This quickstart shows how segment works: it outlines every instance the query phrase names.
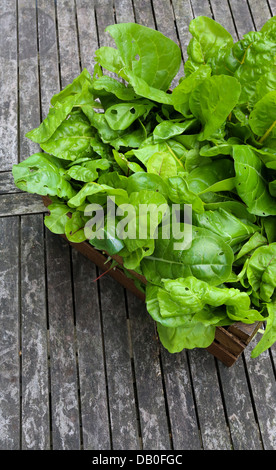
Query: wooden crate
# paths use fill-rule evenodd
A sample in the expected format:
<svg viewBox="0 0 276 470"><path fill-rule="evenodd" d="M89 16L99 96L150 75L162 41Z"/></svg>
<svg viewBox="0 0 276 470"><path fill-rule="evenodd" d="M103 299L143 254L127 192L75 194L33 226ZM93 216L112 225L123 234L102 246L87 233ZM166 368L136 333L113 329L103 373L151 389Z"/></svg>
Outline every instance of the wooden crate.
<svg viewBox="0 0 276 470"><path fill-rule="evenodd" d="M239 322L237 322L227 327L216 327L215 340L206 350L218 359L228 367L231 367L237 360L255 335L263 322L256 322L250 325ZM108 253L97 250L88 242L76 243L69 241L65 235L61 235L69 244L81 253L99 267L101 271L106 272L120 283L124 287L130 291L140 299L145 300L145 295L136 286L134 280L126 276L125 272L119 267L123 265L123 261L120 256L116 255L109 257ZM129 271L131 275L146 284L145 278L134 271ZM51 201L48 197L43 197L44 204L47 208ZM111 262L109 258L115 260L118 264L115 268L111 268Z"/></svg>

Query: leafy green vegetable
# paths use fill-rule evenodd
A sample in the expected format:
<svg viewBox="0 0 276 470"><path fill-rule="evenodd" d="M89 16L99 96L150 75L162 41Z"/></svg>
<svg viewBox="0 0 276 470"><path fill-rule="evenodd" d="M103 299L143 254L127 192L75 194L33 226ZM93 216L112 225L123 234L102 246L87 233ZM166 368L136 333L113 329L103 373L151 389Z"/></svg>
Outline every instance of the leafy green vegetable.
<svg viewBox="0 0 276 470"><path fill-rule="evenodd" d="M86 68L65 88L52 97L49 113L39 127L28 132L27 137L40 144L42 152L34 154L13 168L14 182L21 190L53 198L44 224L52 232L65 235L71 242L80 243L87 239L95 248L121 257L125 273L131 277L130 269L144 277L147 309L156 324L161 342L172 353L186 348L207 347L213 342L217 326L227 327L237 321L247 323L266 322L265 333L251 355L256 357L276 342L276 74L275 70L276 38L275 17L268 21L260 31L249 32L236 42L222 26L210 18L199 16L190 23L191 38L182 75L178 82L182 54L177 44L157 31L134 23L110 25L106 30L114 40L116 47L102 47L95 52L96 62L92 77ZM104 71L112 72L112 78ZM99 224L96 215L99 208Z"/></svg>

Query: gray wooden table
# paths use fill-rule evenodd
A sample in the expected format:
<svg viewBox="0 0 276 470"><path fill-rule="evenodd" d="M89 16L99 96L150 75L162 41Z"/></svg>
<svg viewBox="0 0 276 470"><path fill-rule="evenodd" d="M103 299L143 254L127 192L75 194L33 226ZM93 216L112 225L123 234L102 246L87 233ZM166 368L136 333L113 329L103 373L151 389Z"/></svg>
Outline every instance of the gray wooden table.
<svg viewBox="0 0 276 470"><path fill-rule="evenodd" d="M276 11L276 0L98 0L2 0L0 7L0 137L0 435L0 449L54 449L71 450L76 449L213 450L276 450L276 397L275 374L276 348L272 348L257 359L250 358L253 343L229 370L205 350L184 351L180 354L170 355L159 345L154 325L143 304L106 275L94 283L98 273L94 265L45 228L43 222L44 207L40 198L20 192L14 187L11 172L12 165L38 150L38 146L25 138L25 133L38 125L47 113L51 96L77 76L84 66L93 71L94 51L100 46L109 44L109 37L103 32L106 26L115 22L137 22L159 30L181 45L184 60L189 37L188 26L193 16L204 15L212 17L226 27L236 39L251 30L259 29Z"/></svg>

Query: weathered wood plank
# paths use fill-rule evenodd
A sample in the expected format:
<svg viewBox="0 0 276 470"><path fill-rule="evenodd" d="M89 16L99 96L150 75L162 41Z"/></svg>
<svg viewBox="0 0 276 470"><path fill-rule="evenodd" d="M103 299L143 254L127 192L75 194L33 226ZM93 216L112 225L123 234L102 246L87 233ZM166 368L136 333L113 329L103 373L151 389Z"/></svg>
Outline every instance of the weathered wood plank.
<svg viewBox="0 0 276 470"><path fill-rule="evenodd" d="M48 211L43 204L41 197L37 195L26 193L21 192L17 193L5 194L0 195L0 217L38 213L44 213Z"/></svg>
<svg viewBox="0 0 276 470"><path fill-rule="evenodd" d="M1 92L0 113L0 151L1 171L10 170L13 164L18 163L18 117L17 113L18 107L18 84L17 61L17 9L15 0L4 0L1 3L0 26L0 88Z"/></svg>
<svg viewBox="0 0 276 470"><path fill-rule="evenodd" d="M262 353L259 357L254 359L250 357L252 350L259 340L260 338L258 334L246 349L244 354L246 359L246 365L255 408L258 422L262 438L263 444L265 450L276 450L276 416L275 412L276 408L276 385L274 364L271 362L270 351L268 350Z"/></svg>
<svg viewBox="0 0 276 470"><path fill-rule="evenodd" d="M33 216L22 216L21 221L21 304L22 326L21 338L22 346L22 449L46 450L50 449L49 387L48 366L46 291L44 256L44 235L43 218L40 214Z"/></svg>
<svg viewBox="0 0 276 470"><path fill-rule="evenodd" d="M109 424L108 401L106 391L106 383L104 358L101 324L101 315L98 294L98 284L94 281L97 277L96 267L87 259L73 249L72 251L73 271L73 282L76 325L76 332L80 387L81 415L83 439L83 446L84 450L107 450L111 448Z"/></svg>
<svg viewBox="0 0 276 470"><path fill-rule="evenodd" d="M71 277L70 246L60 237L51 233L47 229L46 233L47 249L47 281L48 303L49 339L50 372L51 394L52 434L53 450L80 450L80 420L78 398L78 380L77 376L73 302Z"/></svg>
<svg viewBox="0 0 276 470"><path fill-rule="evenodd" d="M276 0L268 0L268 3L269 5L273 16L276 15Z"/></svg>
<svg viewBox="0 0 276 470"><path fill-rule="evenodd" d="M92 76L95 63L94 55L99 46L98 41L98 36L96 24L95 14L94 3L89 0L77 0L76 3L77 23L78 27L78 37L80 49L80 55L81 69L86 68Z"/></svg>
<svg viewBox="0 0 276 470"><path fill-rule="evenodd" d="M126 307L125 302L124 289L108 276L104 276L99 280L100 286L100 302L102 314L104 342L109 404L111 427L112 449L117 450L131 450L140 449L139 431L136 413L135 396L133 382L133 374L131 364L131 354L126 317Z"/></svg>
<svg viewBox="0 0 276 470"><path fill-rule="evenodd" d="M266 2L262 2L261 6L259 0L249 0L248 3L253 17L254 23L255 26L257 31L259 31L267 20L271 17L271 14L267 3Z"/></svg>
<svg viewBox="0 0 276 470"><path fill-rule="evenodd" d="M114 3L115 12L116 20L117 23L124 23L135 22L135 18L132 0L115 0Z"/></svg>
<svg viewBox="0 0 276 470"><path fill-rule="evenodd" d="M261 450L263 449L258 425L255 419L254 410L254 405L252 402L243 361L240 357L232 368L228 368L218 362L219 366L219 372L228 421L234 450Z"/></svg>
<svg viewBox="0 0 276 470"><path fill-rule="evenodd" d="M19 264L20 260L19 241L19 217L0 218L0 257L1 261L0 266L0 352L0 448L3 450L18 450L20 446L20 350L19 331L20 333L20 320L19 313L20 309L19 292Z"/></svg>
<svg viewBox="0 0 276 470"><path fill-rule="evenodd" d="M189 43L191 36L189 30L189 26L190 22L193 18L193 13L190 2L189 0L172 0L172 4L173 6L177 29L183 56L185 62L187 59L187 47Z"/></svg>
<svg viewBox="0 0 276 470"><path fill-rule="evenodd" d="M247 2L242 2L238 0L229 0L229 5L230 5L237 31L238 37L240 39L242 39L243 35L249 32L250 31L254 31L254 25L250 11Z"/></svg>
<svg viewBox="0 0 276 470"><path fill-rule="evenodd" d="M19 107L20 129L19 156L20 162L33 153L40 150L39 145L31 141L25 137L26 133L36 127L40 124L40 106L39 87L38 64L37 36L36 9L36 0L18 0L18 15L19 73Z"/></svg>
<svg viewBox="0 0 276 470"><path fill-rule="evenodd" d="M15 186L13 176L11 172L2 172L4 173L0 173L0 195L3 194L19 192L21 191Z"/></svg>
<svg viewBox="0 0 276 470"><path fill-rule="evenodd" d="M49 336L49 358L51 395L52 445L54 449L80 449L81 445L80 413L79 408L78 385L78 378L74 322L73 295L71 277L71 268L70 249L60 237L52 235L46 228L47 281ZM42 115L46 116L52 94L72 81L80 73L77 42L75 10L74 1L58 1L56 7L54 1L49 2L40 0L38 6L38 29L40 60ZM58 27L56 31L56 22Z"/></svg>
<svg viewBox="0 0 276 470"><path fill-rule="evenodd" d="M231 11L229 7L228 0L211 0L211 5L215 21L219 22L232 36L235 42L237 39L237 35L232 15Z"/></svg>
<svg viewBox="0 0 276 470"><path fill-rule="evenodd" d="M151 1L145 0L133 0L133 4L135 15L136 22L139 24L156 29L155 21Z"/></svg>
<svg viewBox="0 0 276 470"><path fill-rule="evenodd" d="M114 42L110 35L105 32L105 28L115 22L113 4L112 0L95 0L95 10L97 21L97 26L100 46L114 46Z"/></svg>
<svg viewBox="0 0 276 470"><path fill-rule="evenodd" d="M191 0L191 4L193 11L193 13L194 17L201 16L207 16L211 18L212 18L213 14L212 10L211 9L210 4L208 0L200 0L202 1L195 0Z"/></svg>
<svg viewBox="0 0 276 470"><path fill-rule="evenodd" d="M154 323L146 310L145 303L137 299L133 294L127 293L127 300L134 362L141 429L141 435L144 450L167 450L171 449L171 445L169 433L168 418L166 412L166 408L159 355L159 342L157 337Z"/></svg>
<svg viewBox="0 0 276 470"><path fill-rule="evenodd" d="M230 435L225 415L221 394L220 385L218 379L215 360L207 351L199 349L189 351L189 358L191 366L191 371L199 423L203 446L204 450L231 450L232 446Z"/></svg>
<svg viewBox="0 0 276 470"><path fill-rule="evenodd" d="M168 406L168 411L170 419L173 446L174 450L198 450L202 448L200 432L197 421L196 410L193 393L193 389L190 375L190 371L186 351L176 354L171 354L162 347L161 349L162 365L165 383Z"/></svg>
<svg viewBox="0 0 276 470"><path fill-rule="evenodd" d="M156 21L157 29L167 37L174 41L174 42L180 46L180 42L178 38L178 32L176 31L174 13L172 5L170 0L153 0L153 4L155 16ZM178 72L172 81L171 87L174 88L178 83L180 78L183 77L183 63L181 65Z"/></svg>
<svg viewBox="0 0 276 470"><path fill-rule="evenodd" d="M60 91L59 65L56 24L55 1L39 0L37 2L38 41L39 55L39 69L40 87L41 109L41 118L44 119L48 113L51 99L53 95Z"/></svg>
<svg viewBox="0 0 276 470"><path fill-rule="evenodd" d="M59 0L57 3L57 13L58 35L59 55L60 65L61 87L62 88L71 83L76 76L80 73L80 62L78 45L76 17L75 4L74 0Z"/></svg>

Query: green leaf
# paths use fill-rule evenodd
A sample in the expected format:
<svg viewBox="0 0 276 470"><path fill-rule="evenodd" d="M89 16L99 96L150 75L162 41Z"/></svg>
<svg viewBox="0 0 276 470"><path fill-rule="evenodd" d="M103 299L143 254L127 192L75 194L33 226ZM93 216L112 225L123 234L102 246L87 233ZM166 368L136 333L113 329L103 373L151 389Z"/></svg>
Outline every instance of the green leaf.
<svg viewBox="0 0 276 470"><path fill-rule="evenodd" d="M261 229L257 226L249 223L245 223L233 215L221 208L217 210L213 211L206 211L201 214L194 213L193 220L194 224L200 227L208 229L221 236L222 239L226 242L232 247L248 239L251 235L260 230Z"/></svg>
<svg viewBox="0 0 276 470"><path fill-rule="evenodd" d="M69 219L69 214L71 210L67 205L60 203L54 203L50 205L49 204L48 208L50 212L50 215L45 216L44 221L46 227L52 232L56 234L63 234L65 233L65 229L67 222Z"/></svg>
<svg viewBox="0 0 276 470"><path fill-rule="evenodd" d="M263 301L269 302L274 293L276 286L276 243L272 243L269 245L260 247L255 250L250 259L247 268L247 274L248 280L254 291Z"/></svg>
<svg viewBox="0 0 276 470"><path fill-rule="evenodd" d="M190 115L191 113L189 106L189 101L191 92L200 84L207 78L211 76L211 72L212 72L211 68L207 65L202 65L190 75L183 79L177 87L173 89L172 95L172 99L173 103L175 109L184 115L185 117Z"/></svg>
<svg viewBox="0 0 276 470"><path fill-rule="evenodd" d="M67 175L76 180L84 182L92 182L97 179L99 175L97 169L106 170L110 167L110 163L107 159L97 159L95 160L86 160L79 165L77 164L72 165L66 172Z"/></svg>
<svg viewBox="0 0 276 470"><path fill-rule="evenodd" d="M129 194L133 192L138 192L142 190L148 190L160 192L166 199L168 194L168 187L165 181L158 175L154 173L138 172L133 174L128 178L127 187L127 191Z"/></svg>
<svg viewBox="0 0 276 470"><path fill-rule="evenodd" d="M47 141L40 144L42 149L46 152L51 154L61 159L74 161L77 158L81 158L92 154L91 144L94 138L94 133L92 128L86 117L83 115L78 113L70 116L68 119L64 120L54 133Z"/></svg>
<svg viewBox="0 0 276 470"><path fill-rule="evenodd" d="M250 114L249 119L249 123L252 130L256 135L260 137L259 143L263 143L268 137L276 137L276 92L275 90L268 93L260 100L256 104L253 110Z"/></svg>
<svg viewBox="0 0 276 470"><path fill-rule="evenodd" d="M132 103L121 103L111 106L106 110L105 114L105 118L109 126L114 130L124 130L128 128L135 120L142 116L146 117L146 116L154 105L153 103L148 103L134 102Z"/></svg>
<svg viewBox="0 0 276 470"><path fill-rule="evenodd" d="M173 203L178 204L192 204L192 210L196 212L200 213L204 212L204 204L202 200L192 191L190 189L187 182L184 177L178 176L174 176L169 178L167 182L168 184L169 198Z"/></svg>
<svg viewBox="0 0 276 470"><path fill-rule="evenodd" d="M86 240L86 235L85 237L84 228L85 224L89 219L88 217L84 217L82 213L78 211L74 212L73 212L72 216L67 221L65 227L65 234L68 240L75 243L80 243Z"/></svg>
<svg viewBox="0 0 276 470"><path fill-rule="evenodd" d="M127 202L128 198L127 192L121 188L115 189L106 185L102 184L101 185L95 182L86 183L77 194L68 201L69 207L77 207L81 206L85 202L87 197L92 196L98 193L103 193L109 196L114 196L116 199L116 204L119 204Z"/></svg>
<svg viewBox="0 0 276 470"><path fill-rule="evenodd" d="M169 328L164 326L160 323L157 323L157 329L159 336L161 342L166 349L171 353L176 353L180 352L184 349L203 348L207 348L214 340L216 327L213 325L209 325L207 326L200 322L192 322L192 324L185 326L181 326L174 328Z"/></svg>
<svg viewBox="0 0 276 470"><path fill-rule="evenodd" d="M166 278L173 279L177 277L186 277L191 275L212 285L218 285L226 281L231 273L234 258L232 250L223 240L223 239L209 230L198 227L192 227L193 236L190 248L181 250L174 249L174 244L176 241L181 242L185 236L178 240L173 238L167 239L158 238L155 243L155 250L152 256L144 259L141 265L143 273L149 281L156 284L160 284L162 278ZM181 224L179 228L183 231L184 227Z"/></svg>
<svg viewBox="0 0 276 470"><path fill-rule="evenodd" d="M192 119L182 122L175 122L166 120L162 122L156 126L153 132L154 142L159 142L173 138L175 136L182 134L187 131L191 131L195 126L198 120Z"/></svg>
<svg viewBox="0 0 276 470"><path fill-rule="evenodd" d="M176 161L169 151L165 152L161 152L153 154L148 161L147 165L147 169L148 173L153 173L157 174L164 179L177 175L177 165Z"/></svg>
<svg viewBox="0 0 276 470"><path fill-rule="evenodd" d="M99 78L93 82L93 94L101 97L104 96L108 96L111 94L116 96L120 100L127 101L131 101L138 98L134 90L130 87L126 87L124 84L113 78L105 75ZM114 99L113 97L113 101L115 101Z"/></svg>
<svg viewBox="0 0 276 470"><path fill-rule="evenodd" d="M45 196L47 195L52 196L58 196L59 198L70 199L76 194L76 192L64 176L64 171L58 160L46 154L41 153L37 153L32 155L17 165L13 165L13 175L16 186L21 190Z"/></svg>
<svg viewBox="0 0 276 470"><path fill-rule="evenodd" d="M255 232L250 238L242 247L238 253L235 258L236 261L254 250L259 247L267 244L267 239L262 235L258 232Z"/></svg>
<svg viewBox="0 0 276 470"><path fill-rule="evenodd" d="M233 147L233 156L235 164L236 180L236 187L238 194L242 200L247 206L250 213L261 216L276 215L276 200L269 194L268 185L263 173L264 166L260 159L256 155L252 149L244 145L234 146Z"/></svg>
<svg viewBox="0 0 276 470"><path fill-rule="evenodd" d="M179 70L181 59L181 55L179 47L170 39L166 37L161 33L150 28L133 23L123 23L109 26L105 29L113 38L117 46L116 57L120 67L123 65L137 77L142 79L149 85L157 89L166 91L169 87L172 80ZM101 48L96 54L96 56L100 63L109 70L107 61L103 64L101 61ZM118 67L114 70L114 59L112 62L114 72L120 73L120 69Z"/></svg>
<svg viewBox="0 0 276 470"><path fill-rule="evenodd" d="M86 104L92 107L98 105L94 101L87 83L86 83L83 88L81 92L74 94L66 96L62 101L55 101L54 107L50 107L49 112L47 116L40 125L39 127L27 133L26 137L35 142L40 144L44 143L50 139L58 128L71 112L75 106L82 107Z"/></svg>
<svg viewBox="0 0 276 470"><path fill-rule="evenodd" d="M197 69L201 64L205 64L214 59L220 58L222 52L224 53L233 46L233 39L229 32L221 25L208 17L203 16L199 16L191 21L189 26L189 30L193 37L188 47L189 58L185 65L185 69L186 75Z"/></svg>
<svg viewBox="0 0 276 470"><path fill-rule="evenodd" d="M189 104L193 115L201 121L203 127L202 131L199 135L198 140L203 141L207 139L219 129L238 102L241 89L239 82L233 77L221 75L208 78L195 89L191 94Z"/></svg>
<svg viewBox="0 0 276 470"><path fill-rule="evenodd" d="M269 315L266 319L266 326L265 331L261 339L255 347L251 353L251 357L254 358L258 357L262 353L272 346L276 340L276 301L267 304L267 310Z"/></svg>
<svg viewBox="0 0 276 470"><path fill-rule="evenodd" d="M58 102L63 102L69 96L73 97L71 96L81 93L84 85L88 83L90 85L92 84L92 80L91 76L87 70L88 69L83 69L79 76L74 79L72 83L68 84L65 88L51 98L51 105L54 106Z"/></svg>

